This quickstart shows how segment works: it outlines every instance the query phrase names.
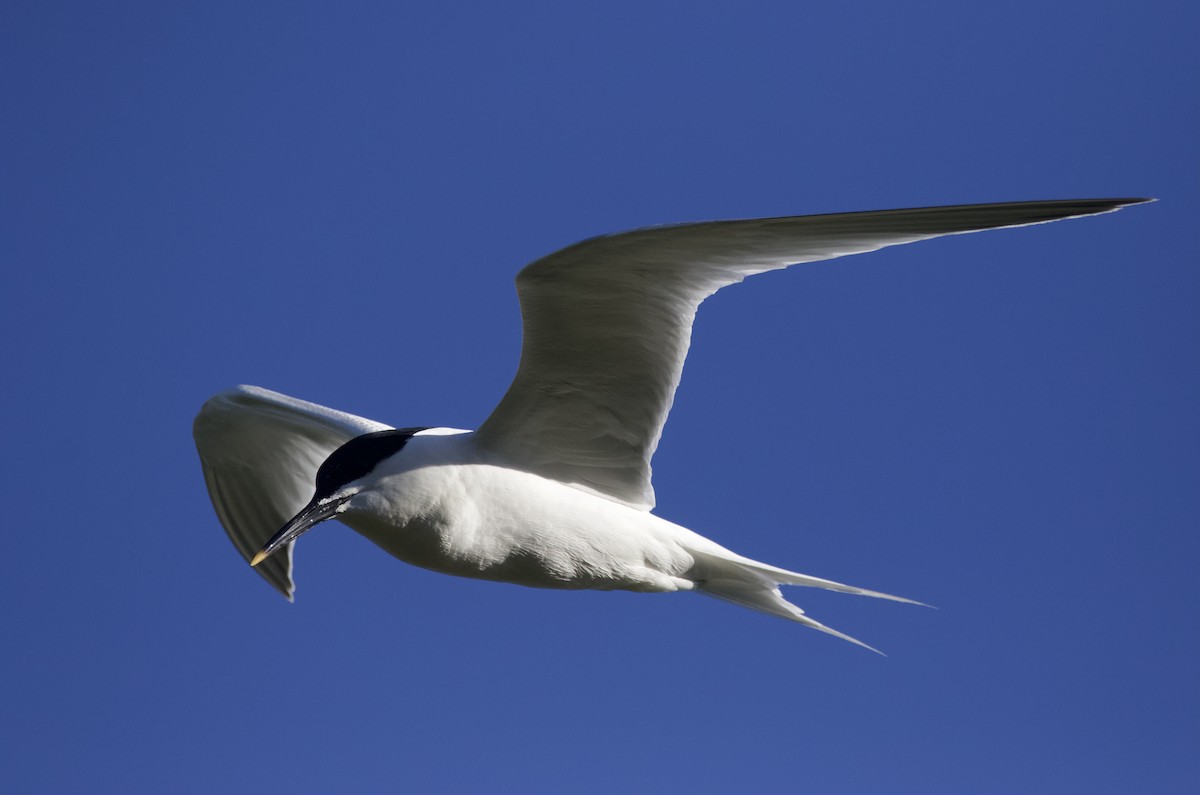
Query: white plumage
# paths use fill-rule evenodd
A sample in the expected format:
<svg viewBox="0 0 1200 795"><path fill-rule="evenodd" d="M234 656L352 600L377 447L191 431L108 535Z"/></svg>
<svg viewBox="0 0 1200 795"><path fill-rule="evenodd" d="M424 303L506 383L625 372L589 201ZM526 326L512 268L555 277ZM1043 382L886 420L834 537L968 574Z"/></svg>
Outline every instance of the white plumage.
<svg viewBox="0 0 1200 795"><path fill-rule="evenodd" d="M650 464L682 373L696 307L716 290L760 272L944 235L1036 223L1111 211L1143 199L1114 199L1009 203L718 222L645 229L587 240L538 260L517 275L524 334L521 362L511 387L490 417L474 433L446 428L391 430L389 426L255 387L239 387L210 398L195 420L194 433L208 488L220 521L243 557L288 598L292 598L291 561L294 539L320 521L335 517L403 561L445 573L550 588L587 588L656 591L695 590L854 640L813 620L781 596L779 584L812 586L903 601L910 601L753 562L655 514Z"/></svg>

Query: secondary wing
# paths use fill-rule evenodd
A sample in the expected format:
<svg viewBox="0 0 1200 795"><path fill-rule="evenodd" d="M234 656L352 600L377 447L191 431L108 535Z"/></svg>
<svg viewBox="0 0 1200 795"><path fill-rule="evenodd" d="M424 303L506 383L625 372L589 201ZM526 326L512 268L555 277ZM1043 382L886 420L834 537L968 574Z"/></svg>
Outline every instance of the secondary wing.
<svg viewBox="0 0 1200 795"><path fill-rule="evenodd" d="M221 524L240 554L249 562L268 540L312 498L316 471L333 450L357 435L390 428L390 426L253 386L239 386L214 396L204 404L194 422L193 431L209 494ZM275 554L254 569L289 600L293 599L294 585L291 576L293 545L289 543L285 554Z"/></svg>
<svg viewBox="0 0 1200 795"><path fill-rule="evenodd" d="M505 464L573 485L647 511L654 505L650 463L679 382L697 306L709 295L748 276L794 264L829 259L945 235L1032 224L1112 211L1145 199L1094 199L972 205L714 222L643 229L586 240L543 258L522 269L516 280L523 318L523 347L518 372L503 399L477 433L478 444Z"/></svg>

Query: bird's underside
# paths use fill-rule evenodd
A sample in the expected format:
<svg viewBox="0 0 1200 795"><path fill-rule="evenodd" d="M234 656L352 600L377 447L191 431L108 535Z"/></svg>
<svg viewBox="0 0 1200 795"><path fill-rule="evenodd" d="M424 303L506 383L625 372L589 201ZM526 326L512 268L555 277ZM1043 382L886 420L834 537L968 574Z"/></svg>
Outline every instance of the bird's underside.
<svg viewBox="0 0 1200 795"><path fill-rule="evenodd" d="M194 434L210 496L222 525L241 554L280 592L292 599L291 555L295 537L323 519L339 518L401 559L452 573L552 587L614 587L635 590L695 590L846 637L812 620L781 596L778 585L804 585L907 601L754 562L649 513L654 504L649 465L680 378L696 309L709 294L757 273L940 236L1109 212L1144 199L1027 202L715 222L644 229L587 240L538 260L517 275L524 333L519 371L500 404L474 434L438 429L392 429L387 425L255 387L238 387L209 399L195 420ZM615 580L589 582L589 567L609 561L630 567ZM473 572L474 562L493 560L514 537L527 539L508 550L515 562ZM472 492L458 488L470 476L487 481ZM564 517L584 514L596 520L569 522ZM438 545L455 560L437 558ZM566 562L555 553L571 546Z"/></svg>

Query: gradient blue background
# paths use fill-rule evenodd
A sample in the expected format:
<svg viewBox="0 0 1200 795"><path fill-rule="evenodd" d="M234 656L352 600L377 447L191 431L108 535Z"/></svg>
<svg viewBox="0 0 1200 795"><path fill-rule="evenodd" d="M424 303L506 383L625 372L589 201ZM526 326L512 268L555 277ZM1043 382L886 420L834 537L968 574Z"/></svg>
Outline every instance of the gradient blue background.
<svg viewBox="0 0 1200 795"><path fill-rule="evenodd" d="M1200 601L1196 594L1200 505L1197 222L1200 218L1197 5L1189 2L813 3L62 3L8 1L0 15L4 529L0 535L0 772L6 792L649 792L1194 793L1200 785ZM793 588L789 594L818 618L887 651L887 659L782 621L696 597L544 592L444 577L402 565L334 522L299 543L297 604L283 602L235 555L209 505L189 433L192 417L209 394L244 381L396 424L478 425L505 389L517 362L520 328L511 278L525 262L590 235L667 222L970 202L1152 194L1162 201L1100 218L944 240L759 277L704 304L676 408L655 461L660 513L764 561L930 602L938 611Z"/></svg>

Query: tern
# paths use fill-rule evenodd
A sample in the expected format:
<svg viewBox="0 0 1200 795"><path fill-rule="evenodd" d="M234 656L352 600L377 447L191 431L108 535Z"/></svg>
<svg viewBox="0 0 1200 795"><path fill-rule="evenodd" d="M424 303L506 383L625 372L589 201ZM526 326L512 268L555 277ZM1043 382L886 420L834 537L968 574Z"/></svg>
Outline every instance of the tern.
<svg viewBox="0 0 1200 795"><path fill-rule="evenodd" d="M434 426L398 428L250 385L219 393L204 404L194 422L194 437L210 497L221 524L242 556L290 602L294 542L317 524L334 517L402 561L443 573L543 588L658 592L695 591L803 624L868 648L865 644L815 620L783 597L779 585L813 587L904 602L914 601L753 561L652 512L651 462L680 380L697 306L716 291L754 274L936 237L1106 213L1150 199L1090 199L983 204L711 222L647 228L589 239L534 261L515 277L524 326L521 356L515 379L492 414L474 432Z"/></svg>

